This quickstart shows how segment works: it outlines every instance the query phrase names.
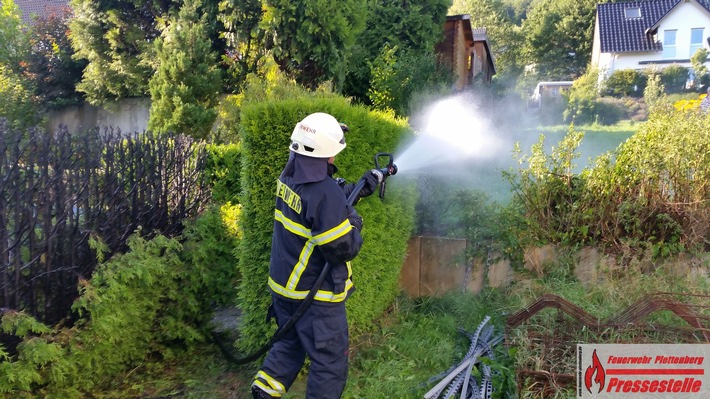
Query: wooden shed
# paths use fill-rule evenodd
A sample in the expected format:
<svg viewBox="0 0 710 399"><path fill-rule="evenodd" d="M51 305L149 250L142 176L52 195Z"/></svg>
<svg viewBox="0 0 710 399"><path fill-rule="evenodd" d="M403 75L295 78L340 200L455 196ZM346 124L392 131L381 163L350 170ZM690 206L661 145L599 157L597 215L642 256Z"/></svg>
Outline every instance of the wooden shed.
<svg viewBox="0 0 710 399"><path fill-rule="evenodd" d="M488 41L485 28L472 29L469 14L447 16L444 28L445 39L436 46L436 50L439 55L441 63L451 69L455 77L454 90L460 91L471 86L476 78L484 82L490 83L495 72L494 62Z"/></svg>

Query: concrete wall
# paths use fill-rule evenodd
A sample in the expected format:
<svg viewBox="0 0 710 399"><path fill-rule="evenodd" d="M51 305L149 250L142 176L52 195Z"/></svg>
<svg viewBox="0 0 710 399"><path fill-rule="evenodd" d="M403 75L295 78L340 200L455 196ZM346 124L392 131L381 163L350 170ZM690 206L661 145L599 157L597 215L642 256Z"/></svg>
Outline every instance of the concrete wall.
<svg viewBox="0 0 710 399"><path fill-rule="evenodd" d="M548 245L526 249L523 268L527 271L527 276L515 273L509 260L497 254L490 254L489 259L478 259L472 264L467 263L463 257L468 244L467 240L436 237L426 237L418 236L410 238L407 255L400 274L400 287L410 297L439 296L452 291L479 293L486 287L505 287L517 279L533 276L541 276L557 263L559 255L556 247ZM609 273L617 273L620 267L614 258L606 256L594 248L586 247L578 251L575 255L574 275L584 285L591 285L599 282ZM651 272L662 266L677 275L695 278L707 278L710 273L710 253L703 258L690 258L682 255L672 259L656 262L650 261L640 263L643 272Z"/></svg>
<svg viewBox="0 0 710 399"><path fill-rule="evenodd" d="M48 116L48 127L53 130L60 125L65 125L70 132L92 129L97 127L101 129L108 128L119 129L124 133L141 132L147 129L150 106L150 98L133 98L119 100L118 102L101 107L93 106L89 104L66 107L60 110L50 112Z"/></svg>

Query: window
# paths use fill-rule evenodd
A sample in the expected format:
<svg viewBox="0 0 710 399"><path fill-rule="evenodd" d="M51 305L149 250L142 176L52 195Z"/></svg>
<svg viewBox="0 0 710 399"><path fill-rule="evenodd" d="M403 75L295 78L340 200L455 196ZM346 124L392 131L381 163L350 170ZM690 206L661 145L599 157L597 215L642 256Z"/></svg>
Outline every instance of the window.
<svg viewBox="0 0 710 399"><path fill-rule="evenodd" d="M676 36L677 30L664 30L663 51L663 58L676 58Z"/></svg>
<svg viewBox="0 0 710 399"><path fill-rule="evenodd" d="M638 7L631 7L629 8L625 8L625 16L627 19L634 18L640 18L641 16L640 8Z"/></svg>
<svg viewBox="0 0 710 399"><path fill-rule="evenodd" d="M704 28L694 28L691 29L690 52L690 58L694 55L697 50L703 47Z"/></svg>

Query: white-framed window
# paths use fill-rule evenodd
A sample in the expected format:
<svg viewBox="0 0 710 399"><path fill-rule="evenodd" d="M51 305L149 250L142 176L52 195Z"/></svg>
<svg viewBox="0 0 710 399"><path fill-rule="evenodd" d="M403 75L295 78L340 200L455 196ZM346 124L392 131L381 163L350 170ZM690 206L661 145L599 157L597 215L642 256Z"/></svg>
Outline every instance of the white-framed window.
<svg viewBox="0 0 710 399"><path fill-rule="evenodd" d="M692 57L698 49L703 48L703 44L704 28L692 28L691 30L690 51L689 55Z"/></svg>
<svg viewBox="0 0 710 399"><path fill-rule="evenodd" d="M624 9L625 13L625 18L629 19L634 18L640 18L641 16L640 8L638 7L629 7Z"/></svg>
<svg viewBox="0 0 710 399"><path fill-rule="evenodd" d="M663 58L671 59L676 57L676 38L677 30L664 30L663 47Z"/></svg>

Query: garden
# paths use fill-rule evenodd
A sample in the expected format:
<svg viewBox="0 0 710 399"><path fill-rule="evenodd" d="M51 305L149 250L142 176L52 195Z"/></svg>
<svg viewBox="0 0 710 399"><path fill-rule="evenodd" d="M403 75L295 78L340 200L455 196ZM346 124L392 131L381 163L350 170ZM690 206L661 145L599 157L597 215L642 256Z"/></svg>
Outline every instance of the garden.
<svg viewBox="0 0 710 399"><path fill-rule="evenodd" d="M348 123L347 149L338 156L338 176L352 182L372 166L375 153L392 153L406 167L406 146L430 134L428 152L450 151L415 171L403 170L387 180L386 196L366 198L356 208L365 221L363 249L354 262L356 291L346 304L350 329L350 368L344 398L421 398L469 354L472 336L498 340L469 370L472 381L489 381L493 398L566 398L575 396L575 348L577 343L707 343L710 253L710 136L698 93L708 72L696 71L696 86L688 85L688 70L621 72L604 81L585 64L577 68L574 85L545 116L525 109L526 96L514 87L529 80L511 58L501 54L500 78L489 85L477 81L463 93L451 94L451 75L438 64L433 51L441 21L452 11L466 11L467 2L417 1L417 12L383 2L219 2L195 1L155 3L72 0L71 13L55 15L25 27L13 2L2 3L0 60L0 395L9 398L247 398L259 361L239 366L232 361L261 347L277 328L264 320L271 297L266 288L273 221L274 183L287 159L290 134L296 122L312 112L327 112ZM458 258L474 270L501 261L511 266L511 282L499 287L486 282L480 291L460 290L429 297L411 297L401 291L399 274L413 236L433 236L467 240L468 245ZM146 132L120 132L106 126L74 131L46 124L49 111L85 103L106 106L121 98L150 97L152 104ZM457 158L436 129L423 128L423 116L433 103L462 101L465 111L446 118L455 125L455 144L477 150ZM590 278L580 279L580 252L600 254ZM284 398L305 398L306 367ZM531 253L546 247L556 255L531 265ZM619 324L633 309L666 306ZM514 38L499 19L491 37ZM336 16L329 25L316 18L325 8ZM383 23L401 18L411 31ZM511 3L507 15L526 25ZM129 24L137 18L151 23Z"/></svg>

